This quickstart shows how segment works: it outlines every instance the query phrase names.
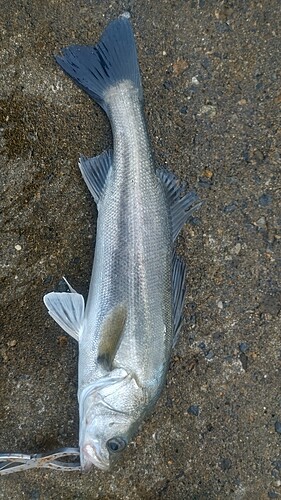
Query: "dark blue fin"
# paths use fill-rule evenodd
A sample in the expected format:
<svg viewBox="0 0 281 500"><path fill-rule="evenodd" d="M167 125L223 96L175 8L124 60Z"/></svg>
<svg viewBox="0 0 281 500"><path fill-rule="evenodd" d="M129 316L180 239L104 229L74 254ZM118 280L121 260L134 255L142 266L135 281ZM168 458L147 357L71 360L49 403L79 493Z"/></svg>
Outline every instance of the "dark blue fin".
<svg viewBox="0 0 281 500"><path fill-rule="evenodd" d="M79 167L82 174L84 180L97 205L103 192L107 177L109 171L112 165L112 151L110 150L104 152L100 155L95 157L90 158L86 158L81 156L79 160Z"/></svg>
<svg viewBox="0 0 281 500"><path fill-rule="evenodd" d="M133 33L129 17L129 13L124 13L119 17L108 25L101 37L99 43L95 46L84 46L74 45L63 49L61 57L57 56L56 61L68 75L106 111L106 105L104 101L104 93L109 87L114 86L119 82L125 80L131 80L139 91L139 97L142 98L141 81L137 57L136 47Z"/></svg>
<svg viewBox="0 0 281 500"><path fill-rule="evenodd" d="M181 329L183 316L182 317L186 289L185 285L186 267L185 263L174 253L173 258L172 280L173 290L173 301L174 323L174 329L173 348L176 343Z"/></svg>
<svg viewBox="0 0 281 500"><path fill-rule="evenodd" d="M181 184L177 177L164 169L157 169L157 174L165 186L167 194L168 202L170 206L172 225L172 233L174 242L177 237L184 224L190 219L194 211L200 207L202 203L196 203L199 199L195 192L190 192L183 195L185 188L184 184Z"/></svg>

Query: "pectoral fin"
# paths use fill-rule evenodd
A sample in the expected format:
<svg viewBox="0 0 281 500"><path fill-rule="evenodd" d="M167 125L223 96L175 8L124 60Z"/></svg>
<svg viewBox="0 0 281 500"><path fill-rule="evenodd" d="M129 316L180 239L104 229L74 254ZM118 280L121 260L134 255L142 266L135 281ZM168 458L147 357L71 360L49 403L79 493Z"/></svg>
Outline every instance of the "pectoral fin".
<svg viewBox="0 0 281 500"><path fill-rule="evenodd" d="M43 300L51 317L70 335L76 340L79 341L79 334L82 328L84 313L84 300L83 296L79 294L71 287L71 292L52 292L45 295Z"/></svg>
<svg viewBox="0 0 281 500"><path fill-rule="evenodd" d="M115 306L109 314L105 319L102 326L99 346L98 353L98 362L107 370L111 370L115 355L120 344L121 339L124 332L124 328L127 316L127 312L126 307L122 304L118 304L120 305Z"/></svg>

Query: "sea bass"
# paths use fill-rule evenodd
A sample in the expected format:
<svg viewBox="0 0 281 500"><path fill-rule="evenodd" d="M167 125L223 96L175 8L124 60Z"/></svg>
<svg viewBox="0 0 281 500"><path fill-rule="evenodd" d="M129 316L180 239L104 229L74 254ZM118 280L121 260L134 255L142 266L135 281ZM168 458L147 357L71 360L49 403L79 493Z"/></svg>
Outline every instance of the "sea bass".
<svg viewBox="0 0 281 500"><path fill-rule="evenodd" d="M94 465L105 471L131 440L143 419L158 399L166 377L172 346L180 330L185 291L185 265L175 254L174 243L179 231L198 205L195 193L184 194L182 186L174 175L162 169L155 169L143 111L143 96L135 43L129 15L125 13L109 24L96 46L69 46L56 60L65 72L104 109L111 123L113 134L113 149L92 158L80 157L79 166L83 177L97 205L98 213L95 253L91 280L86 307L82 296L69 285L70 292L52 292L43 297L49 313L63 329L79 342L78 393L80 426L79 433L80 458L82 470L87 471Z"/></svg>

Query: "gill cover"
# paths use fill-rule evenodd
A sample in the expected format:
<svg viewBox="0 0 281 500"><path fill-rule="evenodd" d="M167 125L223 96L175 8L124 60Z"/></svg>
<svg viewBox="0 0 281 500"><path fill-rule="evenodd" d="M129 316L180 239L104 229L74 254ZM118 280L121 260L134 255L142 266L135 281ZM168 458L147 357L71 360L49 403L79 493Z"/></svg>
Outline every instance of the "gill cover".
<svg viewBox="0 0 281 500"><path fill-rule="evenodd" d="M119 452L123 451L137 429L137 423L140 417L140 408L144 408L145 404L145 394L143 390L139 385L134 375L123 368L115 368L106 376L101 378L91 385L85 388L81 393L79 397L80 431L79 441L80 449L80 458L82 469L87 471L93 465L103 470L107 470L110 466L111 456L116 456Z"/></svg>

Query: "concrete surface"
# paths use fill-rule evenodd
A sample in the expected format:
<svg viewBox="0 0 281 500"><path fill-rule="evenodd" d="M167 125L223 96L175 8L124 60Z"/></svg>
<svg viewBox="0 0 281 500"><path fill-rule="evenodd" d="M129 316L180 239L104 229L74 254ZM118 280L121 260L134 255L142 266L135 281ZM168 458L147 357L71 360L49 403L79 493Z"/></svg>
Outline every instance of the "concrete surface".
<svg viewBox="0 0 281 500"><path fill-rule="evenodd" d="M78 446L78 417L76 399L77 369L77 349L74 341L65 335L47 314L41 300L45 292L56 289L64 273L76 289L86 295L93 255L96 210L77 167L78 154L96 155L111 144L110 127L102 111L70 81L54 63L53 55L69 43L95 43L106 24L125 10L131 10L143 79L148 124L157 163L164 164L195 188L205 204L179 238L179 249L189 266L184 329L172 359L166 388L152 416L147 420L115 469L108 474L95 470L88 475L35 471L0 478L0 498L7 499L197 499L256 499L281 498L280 283L280 102L280 4L279 0L231 2L195 0L67 1L1 0L1 213L1 247L0 450L6 451L40 452L63 446Z"/></svg>

